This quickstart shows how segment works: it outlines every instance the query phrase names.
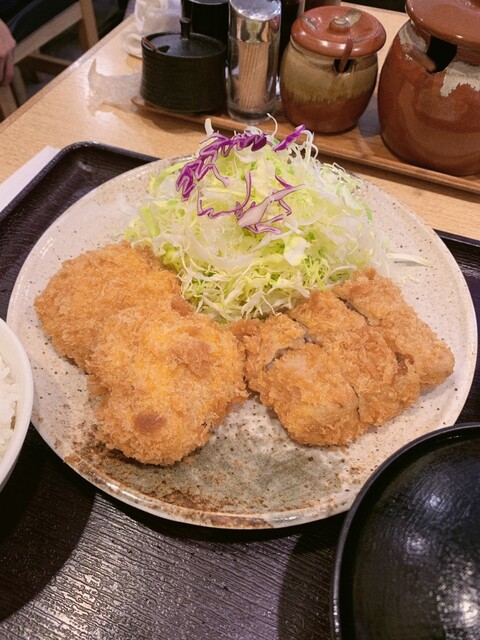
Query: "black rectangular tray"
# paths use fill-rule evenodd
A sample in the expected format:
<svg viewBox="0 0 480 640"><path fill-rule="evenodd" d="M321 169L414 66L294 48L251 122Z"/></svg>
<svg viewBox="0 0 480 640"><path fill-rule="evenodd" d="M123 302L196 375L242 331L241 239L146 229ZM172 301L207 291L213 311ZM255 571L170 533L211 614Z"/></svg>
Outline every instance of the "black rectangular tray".
<svg viewBox="0 0 480 640"><path fill-rule="evenodd" d="M153 161L157 158L93 142L79 142L68 146L61 150L0 213L0 317L5 319L8 306L9 297L18 273L29 252L44 231L51 225L53 221L81 197L103 183L129 170Z"/></svg>
<svg viewBox="0 0 480 640"><path fill-rule="evenodd" d="M330 593L336 546L345 514L281 530L237 531L196 527L152 516L102 494L62 462L31 427L14 473L0 495L0 638L19 639L29 637L88 640L99 635L125 640L149 638L234 640L247 637L262 640L324 640L330 637ZM66 147L0 214L0 315L5 318L11 291L24 260L39 237L59 215L84 194L117 175L151 161L151 157L86 142ZM465 274L479 318L480 310L480 243L464 238L440 234ZM477 422L480 418L480 372L478 364L472 389L458 422Z"/></svg>
<svg viewBox="0 0 480 640"><path fill-rule="evenodd" d="M64 148L18 195L0 214L0 317L5 318L11 292L20 268L36 241L58 216L81 197L99 185L127 171L156 160L157 158L93 142L79 142ZM477 319L480 319L480 242L455 235L437 232L456 259L465 277L473 298ZM459 418L459 422L472 422L480 419L480 364L477 360L476 372L470 395Z"/></svg>

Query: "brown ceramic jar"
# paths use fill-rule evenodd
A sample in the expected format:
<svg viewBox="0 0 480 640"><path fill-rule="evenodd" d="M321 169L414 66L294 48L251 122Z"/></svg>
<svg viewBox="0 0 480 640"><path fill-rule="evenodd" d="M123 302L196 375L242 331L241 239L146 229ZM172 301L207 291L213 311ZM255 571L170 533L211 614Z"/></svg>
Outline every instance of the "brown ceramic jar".
<svg viewBox="0 0 480 640"><path fill-rule="evenodd" d="M374 16L358 9L341 6L324 6L309 10L294 22L289 43L283 56L280 68L280 92L285 115L294 125L303 124L311 130L323 133L337 133L353 127L367 106L375 86L377 75L377 52L385 42L386 36L384 28Z"/></svg>
<svg viewBox="0 0 480 640"><path fill-rule="evenodd" d="M378 93L378 107L382 137L387 146L402 159L412 164L455 175L480 174L480 0L407 0L406 9L410 20L402 27L392 43L380 75Z"/></svg>

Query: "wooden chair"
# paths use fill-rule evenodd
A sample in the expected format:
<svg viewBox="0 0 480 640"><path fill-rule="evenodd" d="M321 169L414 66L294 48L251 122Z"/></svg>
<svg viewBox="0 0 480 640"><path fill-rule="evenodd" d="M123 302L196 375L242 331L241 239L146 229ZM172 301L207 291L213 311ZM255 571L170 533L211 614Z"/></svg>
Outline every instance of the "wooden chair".
<svg viewBox="0 0 480 640"><path fill-rule="evenodd" d="M15 51L15 65L14 78L10 86L0 87L0 111L5 118L12 113L19 105L26 101L27 97L19 64L26 65L30 69L43 72L52 75L56 75L69 66L73 62L42 53L39 49L74 25L78 25L81 47L86 50L93 46L99 40L97 25L92 0L77 0L61 12L17 43Z"/></svg>

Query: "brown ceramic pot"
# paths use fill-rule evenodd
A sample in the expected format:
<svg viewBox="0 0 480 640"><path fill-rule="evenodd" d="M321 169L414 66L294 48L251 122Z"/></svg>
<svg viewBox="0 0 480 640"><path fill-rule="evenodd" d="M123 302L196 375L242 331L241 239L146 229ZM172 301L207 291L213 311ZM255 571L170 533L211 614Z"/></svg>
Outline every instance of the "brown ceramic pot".
<svg viewBox="0 0 480 640"><path fill-rule="evenodd" d="M288 119L294 124L304 124L313 131L324 133L337 133L353 127L367 106L375 86L378 70L376 53L384 44L386 37L384 28L376 18L362 10L340 6L324 6L307 11L294 22L289 43L283 56L280 69L280 90L283 108Z"/></svg>
<svg viewBox="0 0 480 640"><path fill-rule="evenodd" d="M399 31L388 53L379 79L378 106L382 137L388 147L401 158L412 164L455 175L480 174L480 0L407 0L406 9L410 19Z"/></svg>

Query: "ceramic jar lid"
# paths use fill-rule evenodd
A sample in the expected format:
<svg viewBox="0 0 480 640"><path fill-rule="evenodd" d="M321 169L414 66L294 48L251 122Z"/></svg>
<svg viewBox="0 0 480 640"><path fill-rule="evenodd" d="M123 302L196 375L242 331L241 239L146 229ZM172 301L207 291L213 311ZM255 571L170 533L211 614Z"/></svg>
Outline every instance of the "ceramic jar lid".
<svg viewBox="0 0 480 640"><path fill-rule="evenodd" d="M164 56L178 58L206 58L216 55L225 48L223 43L212 38L204 35L190 33L190 20L182 17L180 20L181 33L175 33L169 32L154 34L143 39L142 45L153 53L163 54Z"/></svg>
<svg viewBox="0 0 480 640"><path fill-rule="evenodd" d="M415 24L425 32L443 40L464 48L480 49L480 0L407 0L406 5L407 13Z"/></svg>
<svg viewBox="0 0 480 640"><path fill-rule="evenodd" d="M374 54L384 45L386 38L386 33L381 23L373 16L359 9L340 6L322 6L307 11L294 22L291 32L291 36L295 43L307 51L334 58L342 58L348 50L348 58L357 58Z"/></svg>

